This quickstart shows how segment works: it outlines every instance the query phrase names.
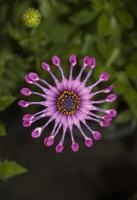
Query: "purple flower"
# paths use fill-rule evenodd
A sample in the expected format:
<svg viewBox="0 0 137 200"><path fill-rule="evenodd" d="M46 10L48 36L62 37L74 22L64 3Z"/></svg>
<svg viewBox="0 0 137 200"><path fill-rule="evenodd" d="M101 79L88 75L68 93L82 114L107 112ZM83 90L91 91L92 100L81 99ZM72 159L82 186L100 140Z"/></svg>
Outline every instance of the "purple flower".
<svg viewBox="0 0 137 200"><path fill-rule="evenodd" d="M60 132L62 133L61 138L59 143L56 147L56 152L61 153L64 148L64 140L66 134L70 133L71 141L71 148L73 152L79 151L79 146L74 137L73 131L73 127L76 126L79 130L84 139L86 147L92 147L93 143L93 140L101 140L101 132L94 130L88 125L87 120L97 122L100 126L104 127L108 127L113 117L116 117L117 113L115 109L104 109L97 106L97 104L101 104L107 102L111 103L116 100L117 96L114 94L109 94L106 98L99 100L94 100L94 96L101 94L107 94L111 92L113 88L113 85L108 86L107 88L96 91L92 91L97 85L104 81L109 81L109 75L106 71L102 73L97 81L91 85L87 86L86 84L92 73L96 65L96 59L91 57L85 56L83 59L83 63L81 69L79 73L75 79L73 77L73 69L77 63L77 59L76 55L70 55L69 59L70 65L70 71L69 78L66 78L63 71L61 67L61 59L57 56L52 56L52 63L59 69L61 76L61 80L58 79L51 70L50 65L45 62L42 63L43 70L48 72L52 78L54 82L54 86L49 84L48 82L42 79L35 73L31 72L25 76L25 81L36 86L42 90L42 93L32 91L28 88L22 88L21 93L25 96L36 95L42 97L43 101L34 102L30 102L22 100L18 102L19 106L23 107L27 107L31 105L40 105L45 108L40 111L33 114L25 114L23 117L23 127L30 127L32 123L43 118L46 118L46 122L43 126L35 128L32 132L31 136L34 138L38 138L46 127L54 120L54 125L52 130L50 134L44 139L44 144L49 147L54 143L55 138L61 129L64 129ZM90 131L91 135L89 138L83 130L82 124ZM82 79L82 75L85 68L88 68L88 72L86 75L84 80ZM99 116L98 112L104 113Z"/></svg>

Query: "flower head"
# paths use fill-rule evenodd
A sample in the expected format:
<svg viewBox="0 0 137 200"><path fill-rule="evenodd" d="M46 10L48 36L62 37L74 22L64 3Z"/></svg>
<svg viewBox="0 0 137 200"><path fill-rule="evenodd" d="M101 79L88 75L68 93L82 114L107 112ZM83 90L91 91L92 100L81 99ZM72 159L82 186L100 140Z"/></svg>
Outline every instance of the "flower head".
<svg viewBox="0 0 137 200"><path fill-rule="evenodd" d="M23 14L22 19L22 20L26 27L27 26L29 28L34 28L38 26L40 22L41 18L41 12L40 14L39 10L32 8L27 9Z"/></svg>
<svg viewBox="0 0 137 200"><path fill-rule="evenodd" d="M56 147L56 152L61 153L64 148L64 142L65 136L69 131L71 139L71 148L73 152L79 151L79 144L76 142L73 131L75 125L79 130L84 139L86 147L91 147L93 144L93 140L101 140L101 134L98 130L94 130L88 125L87 121L93 121L97 122L100 126L105 127L109 127L112 118L116 117L117 113L115 109L104 109L97 106L97 104L101 104L107 102L111 103L116 100L117 96L114 94L109 94L106 98L99 100L94 100L94 96L101 94L107 94L111 92L113 88L113 85L111 85L106 88L96 91L92 90L99 84L104 81L109 81L109 75L106 71L102 73L97 81L91 85L87 86L87 82L96 66L96 59L91 57L85 56L83 60L82 66L80 71L76 78L73 77L73 69L77 63L77 59L76 55L70 55L69 59L70 65L70 73L68 78L66 78L62 69L61 64L61 59L57 56L53 56L51 60L53 64L57 67L60 72L61 76L61 81L53 73L49 64L45 62L42 63L42 70L47 71L54 81L54 85L51 85L46 81L42 79L35 73L31 72L25 76L25 81L30 84L37 86L42 92L38 92L32 91L26 87L21 89L21 93L25 96L36 95L42 97L44 101L30 102L24 100L20 100L18 104L22 107L27 107L31 105L40 105L45 108L40 111L33 114L25 114L23 117L23 127L30 127L32 123L43 118L46 118L46 123L40 127L36 127L32 132L31 136L34 138L40 137L45 128L54 120L54 125L52 130L50 134L44 139L44 144L48 147L52 146L59 131L62 133L61 135L59 144ZM82 123L90 132L90 136L87 136L82 127ZM82 79L82 75L86 67L89 70L83 81ZM98 112L101 113L103 114L98 114Z"/></svg>

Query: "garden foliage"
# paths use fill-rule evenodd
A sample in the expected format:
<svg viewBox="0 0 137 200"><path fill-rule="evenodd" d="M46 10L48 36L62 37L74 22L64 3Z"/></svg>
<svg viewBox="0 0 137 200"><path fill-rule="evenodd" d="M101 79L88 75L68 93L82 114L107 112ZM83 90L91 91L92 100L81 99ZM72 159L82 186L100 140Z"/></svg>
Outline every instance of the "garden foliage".
<svg viewBox="0 0 137 200"><path fill-rule="evenodd" d="M82 0L31 0L27 1L23 0L8 1L1 0L0 5L0 17L1 29L0 36L1 40L0 57L0 111L3 112L9 106L19 98L19 89L22 85L25 72L33 71L38 72L43 78L47 79L49 78L48 74L41 72L40 65L43 60L49 60L52 55L59 55L64 60L67 60L69 54L74 53L80 57L87 55L96 57L98 66L91 82L98 77L99 73L103 71L107 71L110 72L111 79L115 82L115 91L119 96L119 100L115 105L119 112L119 116L115 121L115 125L119 124L130 123L137 124L137 38L137 0ZM29 8L35 8L39 10L42 16L40 24L37 28L28 28L23 24L22 19L23 12ZM3 174L2 176L0 172L0 177L5 178L24 172L24 168L23 170L17 170L16 174L14 170ZM10 165L8 161L1 161L0 166L0 171L3 166L16 167L13 161ZM6 134L4 124L0 121L0 136L4 136ZM66 74L69 72L68 64L64 62L64 69Z"/></svg>

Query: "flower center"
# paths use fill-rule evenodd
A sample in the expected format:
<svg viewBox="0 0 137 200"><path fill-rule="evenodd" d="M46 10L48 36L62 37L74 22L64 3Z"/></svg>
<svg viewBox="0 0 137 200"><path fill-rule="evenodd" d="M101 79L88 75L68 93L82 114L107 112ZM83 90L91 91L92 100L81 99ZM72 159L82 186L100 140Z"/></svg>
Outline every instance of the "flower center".
<svg viewBox="0 0 137 200"><path fill-rule="evenodd" d="M57 100L57 104L59 111L67 115L71 115L75 113L78 109L80 105L80 99L78 95L72 91L68 91L67 90L63 91L63 94L62 92L60 96L59 96Z"/></svg>

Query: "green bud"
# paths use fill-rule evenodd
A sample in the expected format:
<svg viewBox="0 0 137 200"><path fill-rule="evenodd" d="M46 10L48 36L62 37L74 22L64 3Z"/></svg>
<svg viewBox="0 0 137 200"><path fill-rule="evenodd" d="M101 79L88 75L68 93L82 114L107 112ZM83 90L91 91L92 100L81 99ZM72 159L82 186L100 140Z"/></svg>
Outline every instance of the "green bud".
<svg viewBox="0 0 137 200"><path fill-rule="evenodd" d="M24 12L22 16L22 20L26 27L31 28L35 28L39 25L41 18L41 12L40 14L39 10L32 8L27 9L25 12Z"/></svg>

